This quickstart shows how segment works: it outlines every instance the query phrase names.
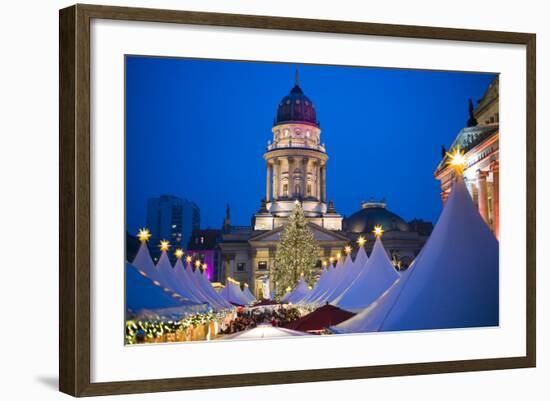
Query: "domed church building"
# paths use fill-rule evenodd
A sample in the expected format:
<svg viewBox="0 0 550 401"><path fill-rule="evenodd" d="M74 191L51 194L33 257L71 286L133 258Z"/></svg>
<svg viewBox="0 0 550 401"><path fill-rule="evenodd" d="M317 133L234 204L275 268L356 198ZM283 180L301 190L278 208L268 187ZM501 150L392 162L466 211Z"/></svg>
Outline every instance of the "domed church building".
<svg viewBox="0 0 550 401"><path fill-rule="evenodd" d="M326 263L336 263L338 257L343 257L343 248L355 242L360 235L367 238L366 249L368 253L374 244L372 231L375 225L382 224L385 231L384 242L390 255L395 261L396 266L407 266L420 250L428 235L419 234L416 223L407 223L386 208L384 203L363 203L361 209L346 219L338 213L333 203L327 195L326 173L329 163L327 149L321 139L321 128L314 103L305 95L299 84L298 72L296 72L295 82L289 94L283 97L278 104L272 128L272 139L268 143L264 156L266 172L265 195L261 202L259 210L253 215L251 226L232 226L229 206L223 223L222 238L220 243L223 281L228 277L247 283L255 296L262 297L261 290L274 266L275 253L283 228L297 201L301 203L309 226L321 250L318 265L319 269ZM431 223L419 222L425 224L431 233Z"/></svg>
<svg viewBox="0 0 550 401"><path fill-rule="evenodd" d="M344 220L343 227L347 236L351 242L356 242L360 236L366 239L365 249L369 255L374 245L375 239L373 232L375 226L380 226L384 229L383 242L384 246L396 268L400 270L406 269L414 259L428 238L433 228L433 223L417 219L407 222L396 214L388 210L384 201L370 201L361 203L361 209Z"/></svg>

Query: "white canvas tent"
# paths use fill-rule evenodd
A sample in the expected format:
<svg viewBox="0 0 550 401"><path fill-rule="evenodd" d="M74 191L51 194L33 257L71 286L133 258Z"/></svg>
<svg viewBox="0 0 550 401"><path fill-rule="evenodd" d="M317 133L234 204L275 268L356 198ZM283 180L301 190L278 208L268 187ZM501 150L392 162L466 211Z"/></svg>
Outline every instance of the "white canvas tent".
<svg viewBox="0 0 550 401"><path fill-rule="evenodd" d="M364 266L368 259L367 254L362 246L353 262L350 255L347 256L339 280L335 281L330 291L323 300L325 302L331 302L338 297L349 288L363 270Z"/></svg>
<svg viewBox="0 0 550 401"><path fill-rule="evenodd" d="M248 284L245 283L243 291L242 291L245 298L251 303L255 301L256 301L256 297L252 294L249 288Z"/></svg>
<svg viewBox="0 0 550 401"><path fill-rule="evenodd" d="M125 266L126 302L126 309L136 313L144 309L151 310L197 305L171 291L167 291L160 285L156 284L148 277L143 274L141 270L126 262Z"/></svg>
<svg viewBox="0 0 550 401"><path fill-rule="evenodd" d="M443 211L429 239L411 267L391 288L365 310L354 317L334 327L335 332L363 332L495 326L499 324L499 249L498 242L481 217L473 203L464 183L463 178L459 177L455 182Z"/></svg>
<svg viewBox="0 0 550 401"><path fill-rule="evenodd" d="M293 290L289 292L282 298L281 302L292 303L297 303L301 301L305 297L309 294L310 290L309 287L302 277L301 277L298 283Z"/></svg>
<svg viewBox="0 0 550 401"><path fill-rule="evenodd" d="M235 305L247 305L251 303L244 295L236 281L230 278L227 278L225 287L220 291L220 295L227 301Z"/></svg>
<svg viewBox="0 0 550 401"><path fill-rule="evenodd" d="M339 296L330 303L348 311L357 312L363 310L382 295L399 277L384 248L381 239L377 238L370 257L351 285Z"/></svg>
<svg viewBox="0 0 550 401"><path fill-rule="evenodd" d="M329 287L331 279L335 273L334 268L330 266L325 269L323 269L321 273L319 278L315 284L313 288L303 299L298 302L301 304L309 304L319 297L321 297L326 292Z"/></svg>
<svg viewBox="0 0 550 401"><path fill-rule="evenodd" d="M213 308L218 310L231 308L232 306L218 294L212 286L208 279L205 277L200 268L197 268L193 273L189 265L188 274L192 275L197 287L198 287L203 295L212 306Z"/></svg>

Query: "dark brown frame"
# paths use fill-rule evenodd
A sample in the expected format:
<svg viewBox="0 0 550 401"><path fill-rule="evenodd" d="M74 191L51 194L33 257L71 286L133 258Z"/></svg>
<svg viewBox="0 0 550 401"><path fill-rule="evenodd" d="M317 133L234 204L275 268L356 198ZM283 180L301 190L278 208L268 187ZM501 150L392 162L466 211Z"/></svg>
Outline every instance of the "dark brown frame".
<svg viewBox="0 0 550 401"><path fill-rule="evenodd" d="M59 74L60 90L59 116L60 130L60 211L59 361L59 390L74 396L84 396L228 387L413 375L532 367L536 366L536 268L535 264L536 236L535 213L536 200L535 174L536 66L536 34L352 22L196 12L86 5L79 4L60 10L59 19L60 70ZM97 383L90 383L90 107L90 22L91 18L220 26L399 37L517 44L526 46L527 86L527 232L526 287L527 293L526 356L518 357L375 366L229 375Z"/></svg>

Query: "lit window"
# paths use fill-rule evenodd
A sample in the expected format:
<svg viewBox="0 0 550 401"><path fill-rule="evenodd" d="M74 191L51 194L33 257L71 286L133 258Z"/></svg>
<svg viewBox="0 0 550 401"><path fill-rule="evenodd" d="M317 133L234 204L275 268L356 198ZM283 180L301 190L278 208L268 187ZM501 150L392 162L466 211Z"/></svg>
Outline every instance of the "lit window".
<svg viewBox="0 0 550 401"><path fill-rule="evenodd" d="M241 263L237 263L237 271L241 272L245 271L246 263L240 262Z"/></svg>
<svg viewBox="0 0 550 401"><path fill-rule="evenodd" d="M258 264L258 270L267 270L267 262L265 261L259 261Z"/></svg>
<svg viewBox="0 0 550 401"><path fill-rule="evenodd" d="M310 136L310 131L308 131L310 130L306 131L306 137L309 138Z"/></svg>

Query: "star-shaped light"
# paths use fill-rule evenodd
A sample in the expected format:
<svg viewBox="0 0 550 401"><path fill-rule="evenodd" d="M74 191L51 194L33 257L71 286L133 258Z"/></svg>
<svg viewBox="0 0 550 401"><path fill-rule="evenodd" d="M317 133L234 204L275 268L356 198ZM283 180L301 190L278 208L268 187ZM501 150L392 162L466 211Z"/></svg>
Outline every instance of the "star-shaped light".
<svg viewBox="0 0 550 401"><path fill-rule="evenodd" d="M378 238L380 238L384 232L383 228L382 230L382 225L377 225L374 227L373 234Z"/></svg>
<svg viewBox="0 0 550 401"><path fill-rule="evenodd" d="M176 257L176 258L181 259L183 257L184 253L184 251L180 248L178 248L174 253Z"/></svg>
<svg viewBox="0 0 550 401"><path fill-rule="evenodd" d="M195 263L195 267L199 268L200 266L201 268L201 264L200 260L196 260Z"/></svg>
<svg viewBox="0 0 550 401"><path fill-rule="evenodd" d="M192 259L192 257L188 255L186 258L186 262L189 264L191 263Z"/></svg>
<svg viewBox="0 0 550 401"><path fill-rule="evenodd" d="M367 242L365 238L361 235L357 240L357 245L358 243L359 247L363 247L366 242Z"/></svg>
<svg viewBox="0 0 550 401"><path fill-rule="evenodd" d="M345 246L344 250L347 255L349 255L352 251L352 247L348 245L346 246Z"/></svg>
<svg viewBox="0 0 550 401"><path fill-rule="evenodd" d="M146 242L150 239L151 235L150 231L146 228L141 228L138 233L137 236L140 242Z"/></svg>
<svg viewBox="0 0 550 401"><path fill-rule="evenodd" d="M325 267L327 267L327 261L325 260L322 261L322 266Z"/></svg>
<svg viewBox="0 0 550 401"><path fill-rule="evenodd" d="M203 266L201 266L204 271L207 269L207 264L205 263L203 264L201 265Z"/></svg>
<svg viewBox="0 0 550 401"><path fill-rule="evenodd" d="M339 251L337 254L337 259L340 259L341 258L341 254Z"/></svg>
<svg viewBox="0 0 550 401"><path fill-rule="evenodd" d="M446 152L446 154L449 158L447 164L453 168L457 174L463 174L464 169L467 165L467 161L464 155L464 150L460 150L460 146L456 146L452 153Z"/></svg>
<svg viewBox="0 0 550 401"><path fill-rule="evenodd" d="M160 250L163 251L168 251L171 245L170 245L169 241L165 240L161 240L159 246Z"/></svg>

